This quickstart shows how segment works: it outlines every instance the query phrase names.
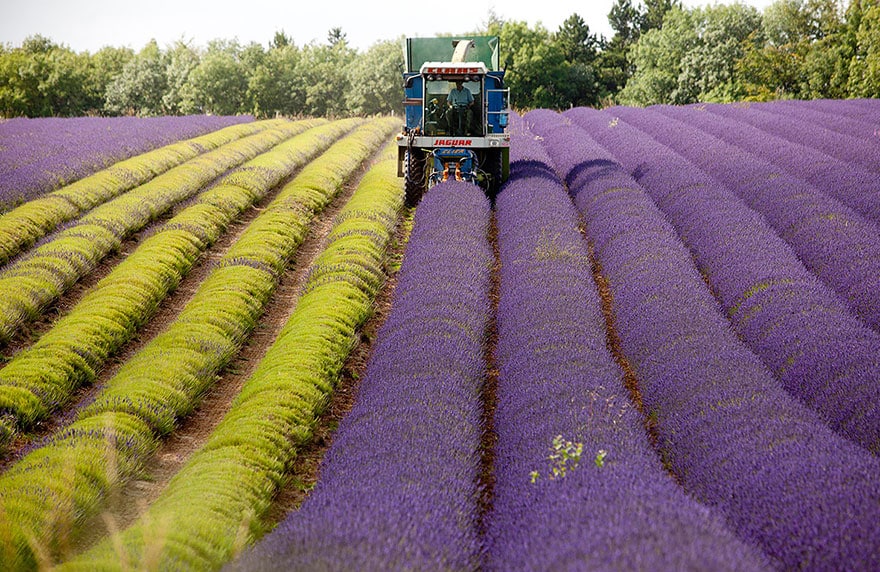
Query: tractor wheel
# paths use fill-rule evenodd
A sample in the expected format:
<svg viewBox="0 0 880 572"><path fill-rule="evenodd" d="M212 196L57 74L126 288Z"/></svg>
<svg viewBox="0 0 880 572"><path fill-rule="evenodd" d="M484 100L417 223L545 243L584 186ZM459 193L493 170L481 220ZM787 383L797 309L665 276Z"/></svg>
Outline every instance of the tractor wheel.
<svg viewBox="0 0 880 572"><path fill-rule="evenodd" d="M424 152L420 149L411 150L407 149L404 161L405 191L405 204L407 208L415 207L419 202L424 194L427 182L426 177L426 157Z"/></svg>
<svg viewBox="0 0 880 572"><path fill-rule="evenodd" d="M486 191L487 196L493 201L500 190L503 176L502 151L499 149L490 149L486 151L484 168L483 170L489 174L489 179Z"/></svg>

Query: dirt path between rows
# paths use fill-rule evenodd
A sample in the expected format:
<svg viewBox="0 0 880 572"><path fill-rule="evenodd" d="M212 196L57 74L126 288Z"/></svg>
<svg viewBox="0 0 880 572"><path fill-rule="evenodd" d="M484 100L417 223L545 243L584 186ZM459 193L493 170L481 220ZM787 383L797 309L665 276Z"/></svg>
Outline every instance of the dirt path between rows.
<svg viewBox="0 0 880 572"><path fill-rule="evenodd" d="M489 513L492 507L495 482L495 452L497 444L497 436L494 419L497 402L497 392L499 377L499 372L496 356L498 335L497 324L498 307L500 298L500 277L501 267L496 212L492 210L488 237L494 255L491 273L491 285L489 294L491 305L490 315L484 342L484 358L486 365L485 381L482 391L483 427L480 450L481 460L479 511L479 522L480 532L483 537L487 534Z"/></svg>
<svg viewBox="0 0 880 572"><path fill-rule="evenodd" d="M228 411L232 402L278 335L292 312L305 282L309 266L322 250L337 214L354 192L369 163L365 163L358 173L344 186L330 204L314 218L306 238L295 253L251 336L193 413L185 418L170 436L162 442L158 450L148 462L141 478L132 481L113 494L107 509L88 529L92 532L80 540L77 550L85 549L107 533L107 519L119 530L129 527L163 491L170 480L196 451L201 448ZM319 454L341 416L348 410L354 393L353 386L365 366L367 342L356 347L345 366L345 374L338 384L333 399L318 424L312 446L301 454L302 459ZM308 468L298 460L287 480L294 485L284 488L276 504L280 515L289 506L299 505L295 492L300 489L295 483L314 480L308 472L318 467ZM389 302L380 300L375 314L361 335L361 340L372 340L371 325L385 314L381 307ZM194 276L189 286L182 284L180 290L194 290L205 277ZM176 315L169 313L166 323ZM160 332L165 323L155 326Z"/></svg>

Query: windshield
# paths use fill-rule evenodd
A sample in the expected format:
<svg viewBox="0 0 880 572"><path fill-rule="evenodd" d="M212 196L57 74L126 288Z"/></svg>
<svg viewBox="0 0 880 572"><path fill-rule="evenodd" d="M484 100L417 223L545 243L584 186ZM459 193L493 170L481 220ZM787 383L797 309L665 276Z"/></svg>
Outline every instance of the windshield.
<svg viewBox="0 0 880 572"><path fill-rule="evenodd" d="M425 134L430 135L482 136L484 129L482 98L480 81L473 81L461 82L461 90L455 81L443 80L426 80L424 102Z"/></svg>

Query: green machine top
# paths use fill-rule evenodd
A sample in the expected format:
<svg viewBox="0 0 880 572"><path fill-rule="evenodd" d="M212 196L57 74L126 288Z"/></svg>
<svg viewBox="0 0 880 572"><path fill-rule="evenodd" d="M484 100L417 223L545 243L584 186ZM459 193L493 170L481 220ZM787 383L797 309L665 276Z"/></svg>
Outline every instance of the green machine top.
<svg viewBox="0 0 880 572"><path fill-rule="evenodd" d="M499 71L499 36L470 36L465 35L457 37L453 36L447 37L405 38L404 49L406 72L418 72L423 64L427 62L451 62L458 41L473 41L473 45L467 55L467 61L484 63L489 71Z"/></svg>

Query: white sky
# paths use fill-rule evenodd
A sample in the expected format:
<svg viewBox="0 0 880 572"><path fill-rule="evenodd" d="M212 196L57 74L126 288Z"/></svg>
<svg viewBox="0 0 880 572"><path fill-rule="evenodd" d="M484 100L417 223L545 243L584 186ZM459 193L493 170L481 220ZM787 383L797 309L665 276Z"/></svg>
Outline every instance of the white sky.
<svg viewBox="0 0 880 572"><path fill-rule="evenodd" d="M610 37L612 33L607 18L614 0L559 1L543 0L467 0L461 1L387 0L30 0L0 0L0 44L18 46L28 36L40 34L79 52L94 52L104 46L129 47L137 51L154 38L163 49L180 39L196 47L204 47L212 39L236 39L243 45L254 41L267 47L276 31L283 30L299 47L313 41L325 42L329 29L340 26L352 47L362 51L380 40L395 40L402 36L431 36L440 33L463 33L477 28L487 21L490 9L505 20L526 21L531 27L540 21L549 31L555 31L571 13L578 13L594 32ZM774 0L748 0L744 2L761 10ZM684 5L691 7L717 3L704 0L684 0Z"/></svg>

